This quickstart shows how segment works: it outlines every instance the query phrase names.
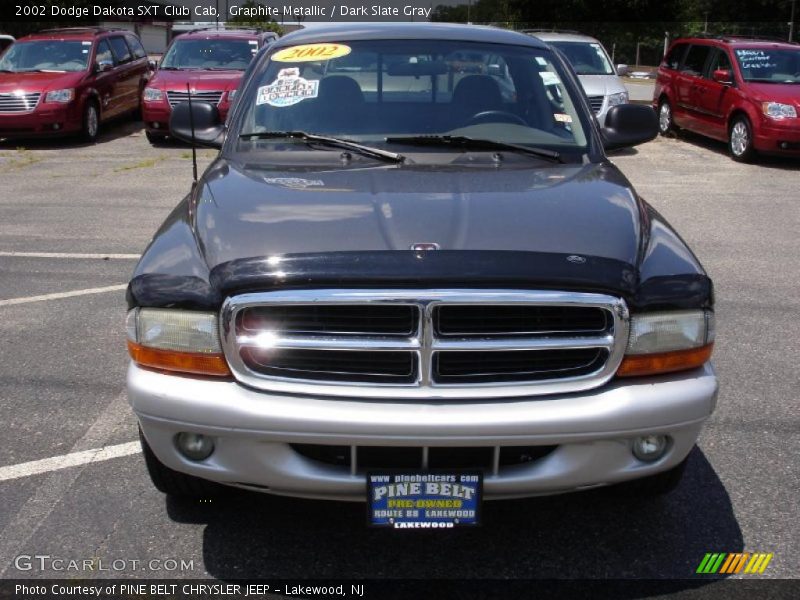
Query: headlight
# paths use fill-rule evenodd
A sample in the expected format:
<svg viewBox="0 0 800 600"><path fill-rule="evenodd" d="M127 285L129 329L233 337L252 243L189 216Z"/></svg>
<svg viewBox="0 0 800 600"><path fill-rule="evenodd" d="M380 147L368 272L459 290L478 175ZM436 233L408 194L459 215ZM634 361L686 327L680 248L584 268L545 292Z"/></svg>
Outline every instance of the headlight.
<svg viewBox="0 0 800 600"><path fill-rule="evenodd" d="M233 101L236 95L238 90L237 89L233 89L228 92L228 101L231 102Z"/></svg>
<svg viewBox="0 0 800 600"><path fill-rule="evenodd" d="M609 107L621 104L629 103L629 96L628 92L620 92L622 93L610 94L608 97L608 105Z"/></svg>
<svg viewBox="0 0 800 600"><path fill-rule="evenodd" d="M714 313L710 311L696 310L648 313L640 315L635 315L631 318L629 338L625 356L616 375L623 376L646 375L696 368L707 362L711 356L715 334Z"/></svg>
<svg viewBox="0 0 800 600"><path fill-rule="evenodd" d="M163 99L163 93L160 89L152 87L147 87L144 91L143 97L144 101L152 102L153 101L159 101Z"/></svg>
<svg viewBox="0 0 800 600"><path fill-rule="evenodd" d="M129 352L134 362L147 367L171 371L227 377L230 373L220 346L217 313L169 309L137 308L128 312L126 322Z"/></svg>
<svg viewBox="0 0 800 600"><path fill-rule="evenodd" d="M46 102L51 102L66 103L72 101L74 97L74 89L70 88L66 89L55 90L47 92L45 99Z"/></svg>
<svg viewBox="0 0 800 600"><path fill-rule="evenodd" d="M797 112L794 106L775 102L762 102L762 110L765 115L774 119L793 118L797 118Z"/></svg>

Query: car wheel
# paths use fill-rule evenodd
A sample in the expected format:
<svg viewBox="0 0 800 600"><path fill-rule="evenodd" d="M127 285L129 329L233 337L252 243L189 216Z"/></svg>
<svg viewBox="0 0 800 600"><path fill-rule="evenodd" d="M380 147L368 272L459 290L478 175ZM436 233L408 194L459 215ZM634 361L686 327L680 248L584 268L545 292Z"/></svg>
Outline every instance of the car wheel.
<svg viewBox="0 0 800 600"><path fill-rule="evenodd" d="M752 129L749 120L744 116L739 115L735 118L731 125L729 133L729 148L732 158L737 161L744 162L748 162L753 159L755 152L753 145Z"/></svg>
<svg viewBox="0 0 800 600"><path fill-rule="evenodd" d="M659 131L661 135L667 135L672 132L674 133L677 129L674 123L673 114L670 102L664 98L659 104L658 121Z"/></svg>
<svg viewBox="0 0 800 600"><path fill-rule="evenodd" d="M184 499L206 499L220 497L226 490L223 485L175 471L160 462L153 452L143 435L140 428L139 437L148 473L154 486L161 492L169 496Z"/></svg>
<svg viewBox="0 0 800 600"><path fill-rule="evenodd" d="M667 471L614 486L615 492L627 496L652 497L656 497L668 494L676 488L682 479L688 461L688 457L679 464Z"/></svg>
<svg viewBox="0 0 800 600"><path fill-rule="evenodd" d="M165 143L166 136L161 134L157 134L146 131L145 134L148 141L153 145L159 145Z"/></svg>
<svg viewBox="0 0 800 600"><path fill-rule="evenodd" d="M96 103L90 100L86 102L83 115L83 123L82 136L85 142L93 143L96 141L99 130L99 114Z"/></svg>

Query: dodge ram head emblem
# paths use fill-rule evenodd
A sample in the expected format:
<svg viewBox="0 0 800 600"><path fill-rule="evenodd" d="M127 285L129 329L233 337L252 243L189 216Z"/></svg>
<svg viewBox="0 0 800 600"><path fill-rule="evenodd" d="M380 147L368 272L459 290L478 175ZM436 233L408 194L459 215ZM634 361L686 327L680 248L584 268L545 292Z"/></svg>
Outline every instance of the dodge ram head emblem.
<svg viewBox="0 0 800 600"><path fill-rule="evenodd" d="M439 244L431 242L424 243L417 243L411 244L410 249L416 251L423 251L436 250L440 249Z"/></svg>

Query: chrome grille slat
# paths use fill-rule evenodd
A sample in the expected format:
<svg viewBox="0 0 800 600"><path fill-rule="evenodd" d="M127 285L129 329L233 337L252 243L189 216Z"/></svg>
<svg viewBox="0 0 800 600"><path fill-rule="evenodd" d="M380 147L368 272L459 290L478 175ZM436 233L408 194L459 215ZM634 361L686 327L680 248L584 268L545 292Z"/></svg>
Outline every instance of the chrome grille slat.
<svg viewBox="0 0 800 600"><path fill-rule="evenodd" d="M212 91L199 91L190 93L192 101L198 101L207 102L218 105L220 102L223 94L223 90L216 90ZM187 102L189 99L189 95L187 92L179 91L167 91L167 98L171 108L182 102Z"/></svg>
<svg viewBox="0 0 800 600"><path fill-rule="evenodd" d="M575 392L600 386L613 376L622 359L628 335L628 310L623 300L602 294L544 291L505 290L411 289L400 290L326 289L249 293L231 297L224 303L220 320L222 343L233 373L242 384L270 391L354 398L459 399L513 397ZM384 323L379 314L414 307L415 326L410 335L399 335L402 318L389 327L390 335L305 333L307 320L293 318L299 314L314 314L316 319L324 319L326 314L342 316L361 306L373 317L370 323ZM544 331L523 335L507 332L510 326L501 313L504 309L519 316L526 306L541 314L582 314L578 308L594 308L605 312L603 319L585 319L587 330L573 329L552 334L544 320L536 324ZM484 325L478 335L447 336L437 333L435 318L437 311L460 306L479 307L506 329L501 335L486 333ZM274 315L295 315L288 322L302 330L284 330L279 318L272 318L269 307L275 307ZM457 371L439 372L440 359ZM608 325L603 332L595 331L599 322ZM243 322L248 311L259 316ZM315 359L325 363L324 368L313 363ZM325 380L326 368L334 377ZM402 378L411 369L413 378ZM309 312L295 307L314 307ZM557 307L553 310L539 310L543 307ZM487 364L481 365L481 352Z"/></svg>
<svg viewBox="0 0 800 600"><path fill-rule="evenodd" d="M0 93L0 113L10 113L29 112L34 110L38 104L41 96L39 92L31 93Z"/></svg>
<svg viewBox="0 0 800 600"><path fill-rule="evenodd" d="M589 104L591 108L595 113L600 113L603 107L605 97L601 95L602 96L589 96L588 98Z"/></svg>

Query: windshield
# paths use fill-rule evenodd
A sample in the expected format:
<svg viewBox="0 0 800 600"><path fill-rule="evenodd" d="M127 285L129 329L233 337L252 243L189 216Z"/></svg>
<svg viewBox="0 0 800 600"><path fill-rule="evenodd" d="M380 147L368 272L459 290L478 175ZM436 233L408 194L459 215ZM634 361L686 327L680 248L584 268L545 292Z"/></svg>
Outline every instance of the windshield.
<svg viewBox="0 0 800 600"><path fill-rule="evenodd" d="M176 40L166 54L161 64L161 68L174 69L238 70L245 70L253 57L258 52L258 42L253 40L201 39L193 40Z"/></svg>
<svg viewBox="0 0 800 600"><path fill-rule="evenodd" d="M548 43L554 46L564 53L578 75L611 75L615 73L609 60L602 46L598 43L576 42L568 42L556 41Z"/></svg>
<svg viewBox="0 0 800 600"><path fill-rule="evenodd" d="M743 79L750 82L783 83L800 83L800 49L742 48L734 50Z"/></svg>
<svg viewBox="0 0 800 600"><path fill-rule="evenodd" d="M562 82L564 76L549 50L518 46L420 39L391 41L356 41L345 44L315 44L285 48L273 53L265 69L255 75L258 85L248 85L248 97L241 100L246 110L240 132L246 135L260 132L301 131L350 139L375 146L386 143L386 139L407 136L467 136L478 139L548 148L560 151L582 151L588 142L574 100ZM405 152L394 139L392 150Z"/></svg>
<svg viewBox="0 0 800 600"><path fill-rule="evenodd" d="M45 71L64 72L74 72L86 70L88 66L88 61L93 42L87 41L38 40L37 41L17 42L9 48L0 60L0 70L15 72Z"/></svg>

